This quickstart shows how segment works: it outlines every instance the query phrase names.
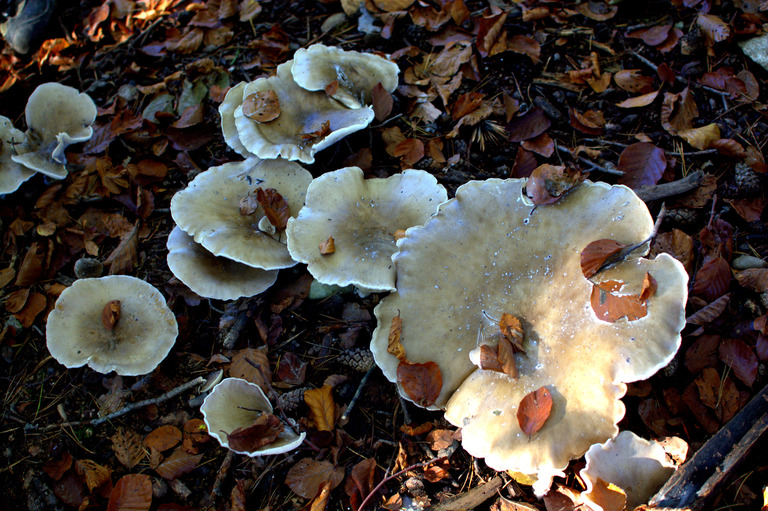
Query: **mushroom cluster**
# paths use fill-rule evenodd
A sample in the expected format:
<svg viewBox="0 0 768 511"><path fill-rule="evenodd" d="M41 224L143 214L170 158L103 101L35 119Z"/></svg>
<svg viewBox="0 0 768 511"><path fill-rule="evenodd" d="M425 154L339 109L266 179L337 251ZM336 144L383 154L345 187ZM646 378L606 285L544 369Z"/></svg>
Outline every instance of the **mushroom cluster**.
<svg viewBox="0 0 768 511"><path fill-rule="evenodd" d="M86 141L91 138L93 131L91 125L95 119L97 112L94 102L87 94L79 92L74 88L56 83L46 83L37 87L30 96L26 105L25 112L27 131L23 133L13 127L8 119L0 115L0 193L11 193L36 172L58 179L64 179L67 174L65 148L71 144Z"/></svg>
<svg viewBox="0 0 768 511"><path fill-rule="evenodd" d="M375 309L378 324L370 345L377 363L405 397L434 409L444 409L447 420L462 428L462 445L474 456L483 457L492 468L538 476L534 489L540 494L547 492L553 476L562 474L569 461L584 454L591 445L614 437L625 410L621 400L628 382L645 379L667 364L679 347L684 320L687 274L679 262L663 253L651 261L633 253L614 266L587 279L582 272L580 257L590 241L607 239L631 245L648 238L654 224L644 203L627 187L585 182L554 204L536 208L524 192L526 180L491 180L464 184L424 226L413 228L397 243L399 251L394 256L397 291L384 298ZM399 374L404 362L390 346L393 322L400 324L398 335L409 364L437 364L443 385L429 403L415 397ZM643 303L645 314L640 318L599 319L591 299L596 289L599 301L619 287L618 295L638 295L648 273L658 284L654 294ZM513 355L516 376L484 366L477 355L486 346L492 350L500 343L499 320L507 315L518 319L521 336ZM551 411L522 405L524 397L548 396ZM544 416L544 423L523 431L525 414Z"/></svg>
<svg viewBox="0 0 768 511"><path fill-rule="evenodd" d="M279 65L275 76L241 83L229 90L219 109L223 136L229 146L244 157L277 158L313 163L315 153L329 146L347 135L366 127L375 118L371 104L373 87L379 83L390 93L397 87L398 66L382 57L315 44L306 50L298 50L294 59Z"/></svg>
<svg viewBox="0 0 768 511"><path fill-rule="evenodd" d="M228 300L262 293L276 281L278 269L294 266L296 262L291 258L287 248L284 230L289 218L297 215L303 205L307 189L313 178L308 171L296 163L281 159L263 160L253 157L240 162L234 162L211 168L195 177L188 187L174 195L171 204L171 214L179 229L168 237L168 265L175 276L200 296Z"/></svg>

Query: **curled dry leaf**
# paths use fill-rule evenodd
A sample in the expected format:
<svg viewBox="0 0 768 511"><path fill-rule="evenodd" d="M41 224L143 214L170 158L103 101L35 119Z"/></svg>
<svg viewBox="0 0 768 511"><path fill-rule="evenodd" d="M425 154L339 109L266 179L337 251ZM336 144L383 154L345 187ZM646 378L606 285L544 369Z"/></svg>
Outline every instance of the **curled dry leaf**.
<svg viewBox="0 0 768 511"><path fill-rule="evenodd" d="M553 402L550 391L546 387L542 387L524 396L518 407L517 416L518 422L523 432L530 438L539 431L543 427L550 415Z"/></svg>
<svg viewBox="0 0 768 511"><path fill-rule="evenodd" d="M502 337L510 343L516 352L523 352L524 350L522 345L524 332L520 320L511 314L507 313L503 313L499 321L499 326Z"/></svg>
<svg viewBox="0 0 768 511"><path fill-rule="evenodd" d="M406 355L405 350L401 342L402 318L401 320L400 313L392 318L389 334L387 352L391 354L401 361L406 361Z"/></svg>
<svg viewBox="0 0 768 511"><path fill-rule="evenodd" d="M108 483L111 487L111 471L110 469L91 460L86 460L75 461L75 470L80 479L84 481L90 492L106 483Z"/></svg>
<svg viewBox="0 0 768 511"><path fill-rule="evenodd" d="M661 90L651 92L647 93L640 96L629 98L617 104L618 107L623 108L635 108L644 107L650 105L656 98Z"/></svg>
<svg viewBox="0 0 768 511"><path fill-rule="evenodd" d="M697 128L678 131L677 135L682 138L693 147L700 150L709 149L715 141L720 140L720 130L717 124L711 122L711 124Z"/></svg>
<svg viewBox="0 0 768 511"><path fill-rule="evenodd" d="M334 238L330 235L327 240L323 241L319 246L319 250L322 255L329 255L335 253L335 247Z"/></svg>
<svg viewBox="0 0 768 511"><path fill-rule="evenodd" d="M736 276L739 285L757 292L763 292L768 291L768 269L762 268L751 268L739 272Z"/></svg>
<svg viewBox="0 0 768 511"><path fill-rule="evenodd" d="M274 415L269 413L261 413L251 426L243 428L237 428L230 433L226 433L228 443L230 449L241 452L251 452L255 451L261 447L271 444L285 428L284 423Z"/></svg>
<svg viewBox="0 0 768 511"><path fill-rule="evenodd" d="M325 385L318 389L307 390L304 394L304 400L310 409L312 415L313 423L317 430L322 431L333 431L336 421L336 407L333 395L333 389L330 385Z"/></svg>
<svg viewBox="0 0 768 511"><path fill-rule="evenodd" d="M428 407L433 405L437 399L442 389L442 375L439 366L435 363L430 361L425 363L411 363L401 360L397 369L397 382L410 399L420 406L424 407Z"/></svg>
<svg viewBox="0 0 768 511"><path fill-rule="evenodd" d="M287 202L277 190L273 188L263 189L259 187L256 191L256 199L263 209L266 217L271 224L279 231L284 230L290 217L289 207Z"/></svg>
<svg viewBox="0 0 768 511"><path fill-rule="evenodd" d="M632 38L638 38L650 46L657 46L662 44L667 41L672 25L655 25L651 27L635 30L627 33L627 37Z"/></svg>
<svg viewBox="0 0 768 511"><path fill-rule="evenodd" d="M704 325L710 323L719 317L726 309L730 299L730 293L726 293L726 294L718 298L690 316L686 318L686 323L697 325Z"/></svg>
<svg viewBox="0 0 768 511"><path fill-rule="evenodd" d="M718 17L710 14L699 13L696 20L696 23L706 38L709 46L711 46L715 43L727 40L730 36L731 32L728 24Z"/></svg>
<svg viewBox="0 0 768 511"><path fill-rule="evenodd" d="M570 108L569 111L570 125L576 129L584 133L596 135L602 135L605 122L602 112L593 110L589 110L583 114L578 112L575 108Z"/></svg>
<svg viewBox="0 0 768 511"><path fill-rule="evenodd" d="M643 75L641 70L635 69L628 70L622 70L615 73L613 78L618 87L628 92L645 94L653 92L653 85L654 79L650 76Z"/></svg>
<svg viewBox="0 0 768 511"><path fill-rule="evenodd" d="M333 80L325 86L325 91L328 96L332 96L337 93L339 86L338 80Z"/></svg>
<svg viewBox="0 0 768 511"><path fill-rule="evenodd" d="M695 276L695 280L691 291L691 295L703 297L706 301L712 301L725 294L729 287L732 276L730 266L725 258L719 255L714 256L707 256Z"/></svg>
<svg viewBox="0 0 768 511"><path fill-rule="evenodd" d="M320 129L309 133L305 133L300 136L301 139L300 146L304 147L313 145L319 142L326 137L331 133L330 125L330 121L326 121L321 124Z"/></svg>
<svg viewBox="0 0 768 511"><path fill-rule="evenodd" d="M269 90L262 92L258 92L251 94L244 98L242 106L244 115L249 118L257 122L268 122L277 119L280 114L280 109L279 100L274 90Z"/></svg>
<svg viewBox="0 0 768 511"><path fill-rule="evenodd" d="M121 305L120 300L110 300L104 307L102 311L102 323L107 330L111 332L116 327L120 317Z"/></svg>
<svg viewBox="0 0 768 511"><path fill-rule="evenodd" d="M578 170L563 166L556 166L548 164L544 164L533 170L526 184L526 194L536 206L555 203L571 190L579 184L584 181L586 176Z"/></svg>
<svg viewBox="0 0 768 511"><path fill-rule="evenodd" d="M628 246L614 240L606 239L602 239L590 243L582 250L580 262L581 268L585 278L589 279L597 273L599 269L605 265L611 258Z"/></svg>
<svg viewBox="0 0 768 511"><path fill-rule="evenodd" d="M577 6L577 10L583 15L595 21L605 21L614 17L618 11L618 5L609 5L608 3L601 1L591 1L582 3Z"/></svg>
<svg viewBox="0 0 768 511"><path fill-rule="evenodd" d="M697 105L689 88L687 86L680 94L665 93L660 115L662 127L671 134L677 134L678 131L691 129L693 126L693 120L699 115Z"/></svg>

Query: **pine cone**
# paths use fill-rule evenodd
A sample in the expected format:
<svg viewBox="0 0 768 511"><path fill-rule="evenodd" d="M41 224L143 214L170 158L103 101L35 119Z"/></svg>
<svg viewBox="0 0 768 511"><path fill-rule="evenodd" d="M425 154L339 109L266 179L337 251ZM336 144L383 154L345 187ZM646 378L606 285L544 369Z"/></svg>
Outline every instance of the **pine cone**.
<svg viewBox="0 0 768 511"><path fill-rule="evenodd" d="M369 349L355 349L353 350L348 350L342 353L338 358L339 362L359 372L366 372L375 364L373 355Z"/></svg>
<svg viewBox="0 0 768 511"><path fill-rule="evenodd" d="M299 408L304 402L304 392L310 388L306 387L300 387L286 392L278 396L277 401L278 407L287 412L293 412Z"/></svg>
<svg viewBox="0 0 768 511"><path fill-rule="evenodd" d="M681 227L688 226L696 222L697 218L697 210L688 208L677 208L668 210L663 220L664 225L680 228Z"/></svg>
<svg viewBox="0 0 768 511"><path fill-rule="evenodd" d="M751 169L749 165L743 162L738 162L735 167L735 182L740 192L750 195L760 193L761 189L761 178L760 174Z"/></svg>

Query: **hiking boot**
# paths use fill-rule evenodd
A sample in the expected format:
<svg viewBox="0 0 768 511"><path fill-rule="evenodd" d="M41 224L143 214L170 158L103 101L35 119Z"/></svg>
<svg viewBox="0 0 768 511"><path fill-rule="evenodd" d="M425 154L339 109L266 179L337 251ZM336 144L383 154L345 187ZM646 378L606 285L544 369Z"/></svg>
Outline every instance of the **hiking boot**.
<svg viewBox="0 0 768 511"><path fill-rule="evenodd" d="M16 0L17 2L14 15L0 23L0 33L10 47L19 54L26 54L37 49L41 42L48 38L48 26L53 17L56 6L56 0Z"/></svg>

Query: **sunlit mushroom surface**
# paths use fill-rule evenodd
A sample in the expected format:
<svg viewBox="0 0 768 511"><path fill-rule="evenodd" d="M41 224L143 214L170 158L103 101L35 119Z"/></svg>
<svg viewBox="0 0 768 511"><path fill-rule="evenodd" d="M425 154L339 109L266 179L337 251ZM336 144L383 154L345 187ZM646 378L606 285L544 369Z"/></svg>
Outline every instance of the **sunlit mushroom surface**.
<svg viewBox="0 0 768 511"><path fill-rule="evenodd" d="M171 213L178 226L214 255L228 258L253 267L269 270L291 267L297 263L290 257L284 241L260 229L259 224L265 215L261 206L251 214L242 214L239 202L260 188L265 189L274 188L286 200L291 216L295 216L303 206L307 188L312 180L311 174L298 164L280 159L276 160L262 160L252 158L241 162L234 162L211 168L195 177L188 187L174 195L171 204Z"/></svg>
<svg viewBox="0 0 768 511"><path fill-rule="evenodd" d="M289 251L295 260L308 264L308 269L319 282L344 286L352 284L365 291L387 291L395 289L395 272L391 257L396 251L396 236L398 232L423 223L436 212L438 205L447 200L447 192L431 174L421 170L409 169L385 179L380 178L366 179L359 167L347 167L323 175L313 181L307 192L306 205L295 219L290 219L287 230ZM334 238L335 252L323 255L318 247L330 237Z"/></svg>
<svg viewBox="0 0 768 511"><path fill-rule="evenodd" d="M255 93L274 91L279 101L280 111L278 118L268 122L258 122L246 116L241 105L236 108L233 115L240 143L251 153L261 158L269 159L280 157L290 160L298 160L304 163L313 163L315 153L329 146L347 135L364 128L373 120L374 115L372 107L348 108L329 96L323 91L314 92L298 87L291 73L292 60L278 66L276 76L268 78L261 78L249 83L243 88L243 99ZM323 125L327 123L328 131L323 131Z"/></svg>
<svg viewBox="0 0 768 511"><path fill-rule="evenodd" d="M14 127L8 118L0 116L0 194L11 193L20 187L20 185L34 175L34 171L29 169L18 163L12 160L12 155L15 154L15 147L23 145L26 139L24 133Z"/></svg>
<svg viewBox="0 0 768 511"><path fill-rule="evenodd" d="M68 368L79 367L87 364L95 371L106 374L114 370L117 374L134 376L148 373L155 369L169 352L175 342L178 330L174 314L168 307L162 294L150 284L138 278L124 275L113 275L108 277L80 279L62 292L48 317L46 327L47 347L53 357ZM112 300L120 300L119 319L112 330L105 327L102 314L105 307Z"/></svg>
<svg viewBox="0 0 768 511"><path fill-rule="evenodd" d="M201 409L209 434L217 440L222 446L230 449L227 434L232 434L236 429L249 427L263 413L273 413L273 408L267 397L259 386L239 378L224 378L205 399ZM238 453L250 456L272 455L292 451L301 445L306 435L305 433L295 433L287 425L274 441L252 451L240 451L231 449Z"/></svg>
<svg viewBox="0 0 768 511"><path fill-rule="evenodd" d="M401 340L410 362L436 362L442 371L443 387L434 407L446 409L446 419L462 428L463 447L495 468L539 475L538 493L547 491L550 478L591 446L614 436L625 410L620 400L628 382L646 378L668 363L678 349L684 320L687 275L679 262L664 254L650 261L636 255L593 278L596 282L613 279L626 283L621 292L639 294L646 271L656 279L659 288L647 302L647 316L630 322L623 318L611 323L598 319L589 302L593 284L582 275L579 256L586 245L600 238L627 243L639 243L651 233L653 222L643 202L627 187L585 182L556 204L534 208L524 193L525 180L492 180L468 183L457 190L456 198L442 205L438 214L421 227L412 229L398 242L399 252L393 257L397 270L397 292L383 299L375 311L379 323L370 345L377 363L391 381L396 381L398 360L386 351L391 320L399 313L402 320ZM501 373L479 369L471 362L468 354L482 342L493 342L499 331L497 320L506 312L521 320L525 333L524 354L515 355L520 377L515 380ZM530 439L521 430L516 413L523 397L544 385L551 391L554 403L551 414L541 430Z"/></svg>

